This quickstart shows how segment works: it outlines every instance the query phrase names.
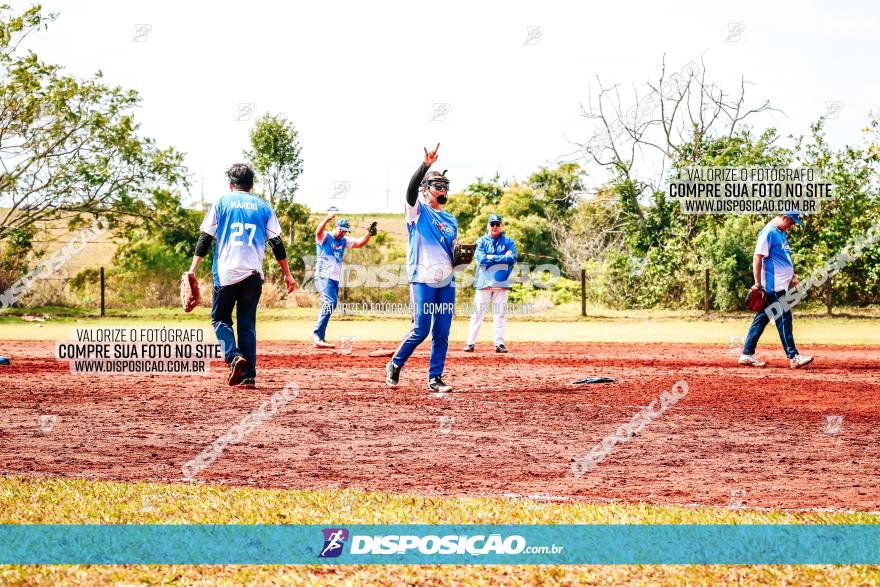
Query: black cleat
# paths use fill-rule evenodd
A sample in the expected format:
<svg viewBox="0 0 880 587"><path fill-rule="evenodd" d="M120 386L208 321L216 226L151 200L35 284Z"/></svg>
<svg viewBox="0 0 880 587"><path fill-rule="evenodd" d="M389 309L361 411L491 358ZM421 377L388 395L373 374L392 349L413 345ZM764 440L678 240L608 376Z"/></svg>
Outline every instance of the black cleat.
<svg viewBox="0 0 880 587"><path fill-rule="evenodd" d="M389 361L386 366L386 384L389 386L396 387L399 383L399 378L402 367L398 366L391 361Z"/></svg>
<svg viewBox="0 0 880 587"><path fill-rule="evenodd" d="M464 352L474 352L475 345L471 344L470 345L466 345L463 349Z"/></svg>
<svg viewBox="0 0 880 587"><path fill-rule="evenodd" d="M243 376L244 370L247 365L247 361L242 355L237 355L230 364L230 373L228 377L228 384L231 386L235 386L241 384L244 378Z"/></svg>
<svg viewBox="0 0 880 587"><path fill-rule="evenodd" d="M447 384L442 381L441 377L437 376L429 380L428 389L435 392L444 393L451 392L453 388Z"/></svg>
<svg viewBox="0 0 880 587"><path fill-rule="evenodd" d="M506 353L510 352L508 350L503 343L496 346L496 353Z"/></svg>
<svg viewBox="0 0 880 587"><path fill-rule="evenodd" d="M238 387L246 389L256 389L255 378L244 378Z"/></svg>

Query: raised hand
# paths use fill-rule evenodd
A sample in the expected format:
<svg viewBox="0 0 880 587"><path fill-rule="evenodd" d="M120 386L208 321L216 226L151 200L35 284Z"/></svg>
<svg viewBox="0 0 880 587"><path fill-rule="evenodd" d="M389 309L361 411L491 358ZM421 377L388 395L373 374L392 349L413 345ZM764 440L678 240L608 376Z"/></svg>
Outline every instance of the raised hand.
<svg viewBox="0 0 880 587"><path fill-rule="evenodd" d="M433 163L437 161L438 157L439 143L438 143L434 150L429 153L425 147L424 150L425 154L424 161L426 167L430 167Z"/></svg>
<svg viewBox="0 0 880 587"><path fill-rule="evenodd" d="M368 234L371 236L376 236L377 234L377 223L375 220L370 226L368 230Z"/></svg>

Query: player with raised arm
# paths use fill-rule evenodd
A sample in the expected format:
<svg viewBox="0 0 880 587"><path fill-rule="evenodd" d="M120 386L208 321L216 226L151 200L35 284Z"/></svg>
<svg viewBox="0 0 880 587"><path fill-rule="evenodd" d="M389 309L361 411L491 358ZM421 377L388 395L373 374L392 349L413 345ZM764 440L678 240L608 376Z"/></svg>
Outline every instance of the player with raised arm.
<svg viewBox="0 0 880 587"><path fill-rule="evenodd" d="M386 368L386 384L397 387L402 368L417 346L432 333L428 390L447 393L453 389L442 380L455 299L453 261L458 233L457 221L453 215L442 209L447 200L449 184L444 172L427 171L438 158L439 143L431 153L425 149L424 160L410 180L406 193L405 216L408 235L408 267L410 275L410 303L412 307L412 328L404 337ZM419 201L420 191L424 201Z"/></svg>
<svg viewBox="0 0 880 587"><path fill-rule="evenodd" d="M341 218L330 232L326 230L326 225L336 217L331 212L319 225L316 231L316 249L317 257L314 283L321 296L321 304L315 328L312 335L314 346L318 348L335 348L333 344L326 342L325 338L327 326L331 315L337 304L340 280L342 276L344 252L349 248L360 248L366 245L372 236L377 234L377 223L373 222L364 236L358 239L348 236L350 229L349 221Z"/></svg>
<svg viewBox="0 0 880 587"><path fill-rule="evenodd" d="M210 207L200 227L200 234L190 269L184 276L192 280L203 258L208 252L212 239L216 237L217 241L213 261L213 291L212 324L218 340L223 346L224 358L230 369L228 384L254 388L256 383L256 311L261 294L264 275L262 267L266 245L270 246L282 269L288 294L295 290L296 283L289 269L284 246L280 238L281 228L275 213L266 201L251 193L254 182L254 172L246 164L235 164L227 171L230 191ZM232 309L236 307L236 322L238 342L232 328Z"/></svg>

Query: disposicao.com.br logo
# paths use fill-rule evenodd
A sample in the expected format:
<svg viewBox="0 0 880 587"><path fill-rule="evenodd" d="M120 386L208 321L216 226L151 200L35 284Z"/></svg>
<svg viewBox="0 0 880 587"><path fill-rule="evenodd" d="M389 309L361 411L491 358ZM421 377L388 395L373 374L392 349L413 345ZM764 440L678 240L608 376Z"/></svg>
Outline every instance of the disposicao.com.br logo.
<svg viewBox="0 0 880 587"><path fill-rule="evenodd" d="M500 534L452 535L368 535L351 535L349 540L349 530L339 528L323 529L324 545L319 558L336 557L342 553L345 543L350 542L349 554L354 555L402 555L418 553L424 555L469 555L476 556L492 554L503 555L534 554L560 554L564 547L555 545L547 546L528 546L525 538L520 535L511 535L504 537Z"/></svg>

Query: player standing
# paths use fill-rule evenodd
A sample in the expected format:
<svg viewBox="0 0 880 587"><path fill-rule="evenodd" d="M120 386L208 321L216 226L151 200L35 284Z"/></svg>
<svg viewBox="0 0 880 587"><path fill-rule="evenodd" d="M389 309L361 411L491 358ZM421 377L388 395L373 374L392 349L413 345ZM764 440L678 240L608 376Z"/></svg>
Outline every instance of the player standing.
<svg viewBox="0 0 880 587"><path fill-rule="evenodd" d="M794 270L791 250L786 234L793 226L802 224L799 213L790 212L777 216L765 225L758 236L753 259L753 271L755 283L751 289L764 289L766 293L766 305L772 304L780 299L784 301L789 284L796 287L798 283ZM792 313L788 305L783 305L786 309L775 321L782 344L792 369L799 368L813 362L813 357L799 354L794 342L792 324ZM764 367L766 363L757 359L754 355L758 341L770 319L763 309L756 313L750 328L738 363L745 366Z"/></svg>
<svg viewBox="0 0 880 587"><path fill-rule="evenodd" d="M314 346L318 348L335 348L333 344L326 342L325 337L327 327L330 317L338 302L339 283L342 273L344 252L348 248L361 248L368 243L372 235L376 235L376 222L372 224L366 234L360 239L349 237L350 226L348 220L340 219L329 233L325 230L328 223L334 219L335 215L330 213L318 227L316 231L316 246L317 258L315 274L315 285L322 298L319 314L313 334Z"/></svg>
<svg viewBox="0 0 880 587"><path fill-rule="evenodd" d="M432 332L428 390L448 393L453 388L441 381L448 347L448 337L454 312L455 293L453 267L453 259L458 230L457 221L451 213L443 210L449 187L449 181L443 173L427 170L438 159L439 142L434 151L425 153L424 160L410 180L406 193L405 216L408 233L408 266L410 273L410 303L412 307L412 328L403 339L386 367L386 384L397 387L401 369L418 345ZM420 188L424 201L419 202Z"/></svg>
<svg viewBox="0 0 880 587"><path fill-rule="evenodd" d="M212 322L218 341L222 343L225 362L231 367L227 383L254 389L256 374L256 312L264 278L262 267L265 250L268 243L281 267L288 293L295 291L296 283L288 267L284 245L280 238L281 229L275 213L266 201L251 193L254 182L254 172L246 164L235 164L227 171L230 193L223 196L210 207L200 227L200 234L189 273L194 275L208 251L213 237L217 239L213 263L213 293ZM238 347L232 327L232 311L235 306Z"/></svg>
<svg viewBox="0 0 880 587"><path fill-rule="evenodd" d="M491 214L488 220L488 232L477 241L475 255L477 262L477 269L475 283L475 308L470 321L468 339L464 351L473 353L476 340L487 309L491 305L493 313L494 341L497 353L508 353L504 340L506 318L505 314L510 285L509 278L517 257L515 242L504 234L501 215Z"/></svg>

